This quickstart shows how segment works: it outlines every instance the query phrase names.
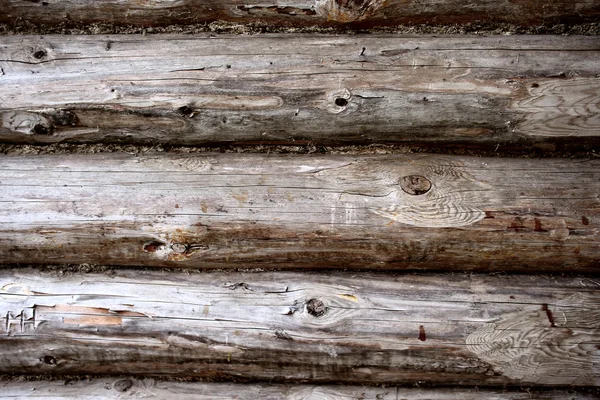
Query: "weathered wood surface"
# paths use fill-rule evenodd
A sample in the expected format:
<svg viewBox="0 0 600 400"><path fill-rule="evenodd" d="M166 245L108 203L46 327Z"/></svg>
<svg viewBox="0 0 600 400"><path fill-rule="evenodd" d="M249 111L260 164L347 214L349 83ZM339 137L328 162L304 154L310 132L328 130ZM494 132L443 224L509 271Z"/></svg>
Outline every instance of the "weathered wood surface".
<svg viewBox="0 0 600 400"><path fill-rule="evenodd" d="M272 272L268 273L191 273L133 271L81 274L42 273L34 269L8 269L0 272L0 313L6 321L0 325L0 372L18 374L155 374L194 377L361 383L425 383L479 385L557 385L600 386L600 283L589 278L471 275L462 274L412 275Z"/></svg>
<svg viewBox="0 0 600 400"><path fill-rule="evenodd" d="M471 36L446 37L275 35L244 36L206 35L187 36L25 36L3 37L0 41L0 140L19 143L106 142L167 143L189 145L230 142L313 143L322 144L385 142L466 143L494 148L500 144L550 142L571 146L600 145L600 37L522 36L475 37Z"/></svg>
<svg viewBox="0 0 600 400"><path fill-rule="evenodd" d="M588 392L552 390L541 391L531 390L517 390L457 388L432 388L372 387L329 385L239 384L225 383L205 383L162 381L149 378L139 379L127 377L117 378L97 378L89 380L21 381L15 380L0 382L0 399L42 398L47 399L146 399L150 398L171 399L195 399L202 400L225 399L252 400L260 399L267 400L337 400L342 399L373 400L550 400L593 400L598 398L597 392Z"/></svg>
<svg viewBox="0 0 600 400"><path fill-rule="evenodd" d="M138 155L114 153L33 156L9 155L0 156L0 263L82 263L186 267L373 268L523 271L598 272L600 264L600 160L483 158L435 155L389 155L383 156L220 154L147 153Z"/></svg>
<svg viewBox="0 0 600 400"><path fill-rule="evenodd" d="M458 0L421 1L399 0L262 0L163 0L159 1L139 0L73 0L69 1L9 0L0 0L0 22L11 23L21 19L31 22L54 25L66 22L86 24L100 22L107 22L119 25L160 26L171 24L188 24L221 20L244 23L260 21L278 26L343 25L361 28L367 27L422 23L431 24L450 24L476 22L507 22L524 26L549 25L565 23L595 22L600 16L600 5L594 0L554 0L550 2L538 0L482 0L467 4Z"/></svg>

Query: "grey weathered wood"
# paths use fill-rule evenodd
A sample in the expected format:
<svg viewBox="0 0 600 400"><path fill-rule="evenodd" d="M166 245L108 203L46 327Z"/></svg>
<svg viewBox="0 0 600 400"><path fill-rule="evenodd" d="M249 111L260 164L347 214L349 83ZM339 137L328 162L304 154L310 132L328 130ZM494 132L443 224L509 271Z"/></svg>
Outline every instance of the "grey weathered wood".
<svg viewBox="0 0 600 400"><path fill-rule="evenodd" d="M599 398L594 392L581 392L570 390L545 390L547 391L458 388L416 388L325 385L248 384L181 382L155 380L151 378L139 379L127 377L117 378L97 378L88 380L18 381L20 380L0 381L0 399L40 398L47 399L145 399L152 398L171 399L169 398L202 400L225 399L252 400L260 399L269 400L332 400L347 399L376 400L514 400L591 400Z"/></svg>
<svg viewBox="0 0 600 400"><path fill-rule="evenodd" d="M322 144L387 142L466 143L494 148L500 144L550 142L573 147L600 144L600 63L600 37L522 36L463 36L447 37L286 35L216 36L210 34L189 36L25 36L3 37L0 41L0 140L17 143L108 142L164 143L190 145L230 142L313 143Z"/></svg>
<svg viewBox="0 0 600 400"><path fill-rule="evenodd" d="M588 0L554 0L550 2L538 0L482 0L467 4L458 0L420 1L392 0L261 0L163 0L159 1L135 0L73 0L69 1L9 0L0 0L0 22L12 23L23 19L30 22L54 25L64 23L86 23L107 22L119 25L160 26L171 24L186 24L219 20L245 23L252 22L265 22L272 25L297 26L321 25L325 26L346 25L354 27L389 26L420 23L435 24L450 24L476 22L507 22L525 26L552 25L558 23L576 23L597 20L600 15L600 7L597 2Z"/></svg>
<svg viewBox="0 0 600 400"><path fill-rule="evenodd" d="M600 386L600 283L595 279L533 276L497 276L454 274L414 275L319 273L190 273L134 271L112 271L108 273L42 273L34 269L12 269L0 271L0 313L4 320L0 327L0 372L18 374L149 374L242 380L249 379L360 383L427 383L477 385L557 385Z"/></svg>
<svg viewBox="0 0 600 400"><path fill-rule="evenodd" d="M427 155L346 156L338 155L306 156L254 154L217 154L148 153L141 155L115 153L34 156L6 155L0 157L0 263L84 263L205 268L222 267L322 267L521 271L598 271L600 264L600 160L545 159L539 160ZM430 191L420 195L406 185L405 178L418 176L430 181Z"/></svg>

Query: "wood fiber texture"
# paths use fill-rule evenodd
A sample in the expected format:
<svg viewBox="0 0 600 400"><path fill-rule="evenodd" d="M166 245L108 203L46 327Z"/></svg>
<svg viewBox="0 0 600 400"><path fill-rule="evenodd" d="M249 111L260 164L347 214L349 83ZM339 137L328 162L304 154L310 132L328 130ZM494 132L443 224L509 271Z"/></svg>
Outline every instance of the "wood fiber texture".
<svg viewBox="0 0 600 400"><path fill-rule="evenodd" d="M575 149L600 145L600 37L573 36L481 36L414 37L394 35L263 35L245 36L206 34L202 35L24 36L3 37L0 43L0 141L18 143L96 142L189 145L230 143L329 144L399 143L439 145L450 144L493 149L506 144Z"/></svg>
<svg viewBox="0 0 600 400"><path fill-rule="evenodd" d="M200 154L148 153L141 155L112 153L33 156L0 156L0 263L79 263L210 268L251 267L292 268L343 268L471 270L538 272L598 272L600 248L600 160L486 158L436 155L334 155Z"/></svg>
<svg viewBox="0 0 600 400"><path fill-rule="evenodd" d="M599 386L600 382L599 282L588 278L446 274L415 275L316 273L184 273L116 270L105 273L45 273L32 269L0 270L0 313L6 321L0 325L0 373L53 374L93 374L164 375L217 379L365 383L422 383L479 385Z"/></svg>
<svg viewBox="0 0 600 400"><path fill-rule="evenodd" d="M383 387L328 385L307 385L211 383L164 381L149 378L139 379L127 377L74 380L34 381L0 381L1 399L31 398L52 399L56 400L65 399L142 399L155 398L164 399L169 398L201 400L227 399L250 400L262 399L267 400L331 400L346 399L375 400L556 400L597 400L597 392L581 392L573 390L522 390L463 388L424 388Z"/></svg>

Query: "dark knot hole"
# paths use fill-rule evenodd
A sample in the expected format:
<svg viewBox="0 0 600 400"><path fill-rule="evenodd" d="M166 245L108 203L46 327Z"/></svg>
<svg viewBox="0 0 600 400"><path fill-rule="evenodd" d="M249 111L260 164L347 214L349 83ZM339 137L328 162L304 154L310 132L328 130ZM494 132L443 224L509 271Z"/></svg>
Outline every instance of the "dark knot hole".
<svg viewBox="0 0 600 400"><path fill-rule="evenodd" d="M344 98L340 97L339 97L334 100L335 104L340 107L344 107L347 106L348 102L348 100Z"/></svg>
<svg viewBox="0 0 600 400"><path fill-rule="evenodd" d="M307 312L312 316L316 317L320 317L324 315L327 311L327 307L325 305L321 300L313 298L307 301L306 306Z"/></svg>

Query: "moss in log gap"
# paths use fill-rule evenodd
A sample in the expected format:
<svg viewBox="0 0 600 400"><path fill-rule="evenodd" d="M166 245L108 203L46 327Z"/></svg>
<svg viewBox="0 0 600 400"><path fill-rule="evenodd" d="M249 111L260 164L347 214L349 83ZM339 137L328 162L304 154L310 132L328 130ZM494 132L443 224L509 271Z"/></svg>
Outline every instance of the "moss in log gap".
<svg viewBox="0 0 600 400"><path fill-rule="evenodd" d="M416 24L366 29L354 29L347 27L327 27L323 26L293 27L277 26L259 21L247 24L242 24L223 21L217 21L208 23L181 25L171 25L159 27L143 27L120 25L105 23L82 24L67 20L61 24L51 25L36 24L25 20L20 19L10 24L0 24L0 35L29 34L35 35L52 34L81 34L85 35L108 34L149 34L178 33L183 34L206 33L241 34L276 33L318 33L341 34L378 33L413 34L470 34L493 35L520 34L590 35L600 35L600 23L596 22L577 24L560 24L526 27L505 23L476 23L441 25Z"/></svg>
<svg viewBox="0 0 600 400"><path fill-rule="evenodd" d="M132 154L159 153L187 154L196 153L251 153L274 154L337 154L360 155L376 154L380 155L391 154L415 154L422 153L488 157L537 158L595 158L600 157L597 146L592 145L584 146L572 151L568 148L568 144L562 145L545 146L510 144L500 144L494 148L487 148L470 147L463 143L438 145L432 144L401 145L395 144L346 145L340 146L322 146L311 142L303 145L280 145L266 144L250 145L218 144L211 146L125 145L115 144L67 144L63 143L46 145L0 144L0 154L25 155L114 153L128 153Z"/></svg>

